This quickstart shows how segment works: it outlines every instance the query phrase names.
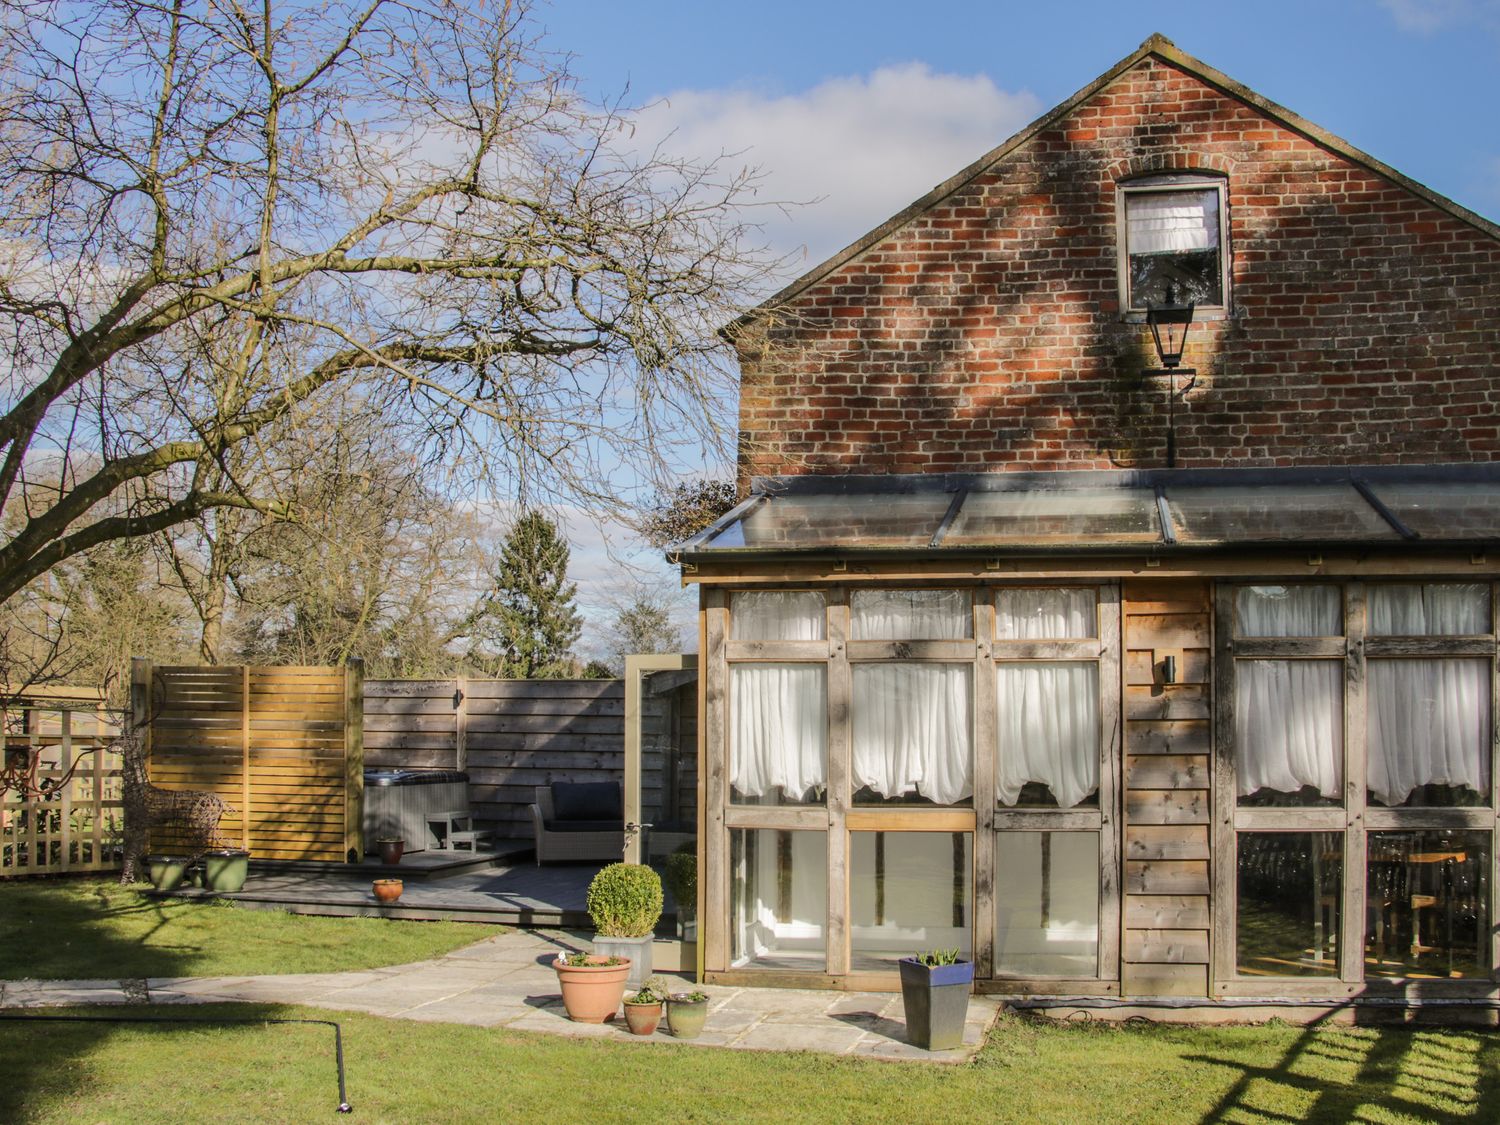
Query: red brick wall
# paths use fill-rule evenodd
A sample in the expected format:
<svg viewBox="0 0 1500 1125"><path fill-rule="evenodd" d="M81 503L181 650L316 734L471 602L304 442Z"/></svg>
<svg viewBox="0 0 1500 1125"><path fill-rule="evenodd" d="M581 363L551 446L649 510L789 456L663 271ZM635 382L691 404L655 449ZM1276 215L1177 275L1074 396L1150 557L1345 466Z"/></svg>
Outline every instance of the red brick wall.
<svg viewBox="0 0 1500 1125"><path fill-rule="evenodd" d="M1134 373L1156 361L1144 325L1121 323L1116 275L1116 179L1153 169L1209 169L1227 173L1232 253L1232 318L1195 326L1187 360L1203 373L1178 421L1179 466L1458 462L1500 458L1500 242L1419 197L1264 117L1255 109L1150 56L1085 104L1004 158L1000 164L797 296L759 331L742 339L741 474L958 472L1159 466L1163 463L1162 382L1145 385Z"/></svg>

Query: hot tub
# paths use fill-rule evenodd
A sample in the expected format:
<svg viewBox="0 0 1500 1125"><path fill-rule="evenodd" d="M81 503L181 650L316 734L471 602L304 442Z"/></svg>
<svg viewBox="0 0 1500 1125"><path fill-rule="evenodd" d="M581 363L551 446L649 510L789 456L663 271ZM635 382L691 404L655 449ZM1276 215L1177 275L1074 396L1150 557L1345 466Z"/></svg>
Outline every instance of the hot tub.
<svg viewBox="0 0 1500 1125"><path fill-rule="evenodd" d="M390 837L404 839L406 853L426 850L432 842L426 819L429 814L468 809L468 774L455 770L433 769L365 768L364 773L363 837L365 854L374 854L378 849L377 840Z"/></svg>

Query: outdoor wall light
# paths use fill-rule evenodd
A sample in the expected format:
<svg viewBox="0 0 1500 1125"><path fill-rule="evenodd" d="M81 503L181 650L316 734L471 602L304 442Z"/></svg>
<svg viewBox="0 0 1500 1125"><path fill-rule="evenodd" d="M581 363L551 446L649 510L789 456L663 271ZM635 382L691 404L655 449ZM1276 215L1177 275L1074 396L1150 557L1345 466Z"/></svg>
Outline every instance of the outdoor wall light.
<svg viewBox="0 0 1500 1125"><path fill-rule="evenodd" d="M1176 660L1175 655L1168 655L1160 663L1162 683L1168 685L1175 684L1177 675Z"/></svg>
<svg viewBox="0 0 1500 1125"><path fill-rule="evenodd" d="M1166 445L1166 467L1175 468L1175 403L1196 386L1197 370L1180 366L1195 308L1195 303L1177 304L1173 286L1169 283L1166 289L1164 305L1147 305L1147 321L1161 367L1142 371L1142 377L1167 376L1167 395L1168 415ZM1188 377L1185 385L1179 385L1178 376Z"/></svg>

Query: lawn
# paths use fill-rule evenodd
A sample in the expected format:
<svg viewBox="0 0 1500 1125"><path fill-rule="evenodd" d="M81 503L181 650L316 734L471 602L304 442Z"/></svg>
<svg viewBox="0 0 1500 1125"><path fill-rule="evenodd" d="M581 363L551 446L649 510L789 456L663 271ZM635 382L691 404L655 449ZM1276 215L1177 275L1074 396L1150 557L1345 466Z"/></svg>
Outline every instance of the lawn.
<svg viewBox="0 0 1500 1125"><path fill-rule="evenodd" d="M437 956L500 932L498 927L448 922L412 922L367 918L327 918L239 908L221 901L154 899L111 880L22 880L0 883L0 978L75 979L234 975L340 971L405 963Z"/></svg>
<svg viewBox="0 0 1500 1125"><path fill-rule="evenodd" d="M490 1120L572 1122L741 1121L919 1122L1245 1122L1269 1120L1327 1122L1492 1122L1500 1092L1500 1046L1490 1034L1460 1031L1347 1029L1055 1026L1018 1018L1002 1019L980 1057L966 1066L868 1062L816 1055L749 1053L671 1045L581 1041L470 1027L394 1021L353 1014L242 1007L154 1009L175 1016L275 1014L337 1019L343 1025L353 1121L434 1123ZM7 1081L0 1084L0 1120L23 1122L333 1121L337 1101L331 1031L321 1026L162 1028L0 1023L0 1050L7 1061Z"/></svg>

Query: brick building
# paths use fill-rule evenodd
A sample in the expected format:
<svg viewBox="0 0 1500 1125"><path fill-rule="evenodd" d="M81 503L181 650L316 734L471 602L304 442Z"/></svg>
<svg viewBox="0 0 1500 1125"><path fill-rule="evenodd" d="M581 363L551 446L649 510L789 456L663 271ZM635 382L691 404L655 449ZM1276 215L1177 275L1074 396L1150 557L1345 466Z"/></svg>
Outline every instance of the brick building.
<svg viewBox="0 0 1500 1125"><path fill-rule="evenodd" d="M972 953L981 989L1031 995L1377 1004L1493 995L1500 948L1491 921L1496 872L1496 616L1500 529L1500 229L1154 37L1093 84L729 327L742 362L740 462L745 503L681 549L685 577L702 588L702 958L709 980L889 986L896 957L942 944ZM1165 373L1147 319L1179 320L1192 305L1183 365Z"/></svg>

